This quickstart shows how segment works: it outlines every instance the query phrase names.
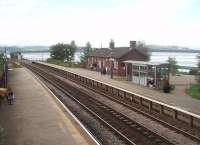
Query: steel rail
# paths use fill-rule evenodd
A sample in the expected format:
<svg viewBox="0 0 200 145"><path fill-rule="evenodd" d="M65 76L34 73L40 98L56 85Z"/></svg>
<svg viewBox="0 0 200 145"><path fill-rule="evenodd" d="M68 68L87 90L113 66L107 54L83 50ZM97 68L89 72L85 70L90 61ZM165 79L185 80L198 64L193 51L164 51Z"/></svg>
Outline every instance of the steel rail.
<svg viewBox="0 0 200 145"><path fill-rule="evenodd" d="M164 140L165 140L169 143L167 144L174 144L172 143L166 139L167 138L162 137L156 133L151 131L155 136L155 134ZM31 70L35 72L36 69L33 69ZM41 77L45 77L43 75L45 74L41 75ZM49 81L49 80L48 79L48 81ZM54 83L55 83L55 82L54 81ZM57 85L58 85L58 84L57 83ZM68 93L68 95L69 95L69 94ZM144 126L143 125L143 127L144 127Z"/></svg>
<svg viewBox="0 0 200 145"><path fill-rule="evenodd" d="M129 143L131 145L136 145L136 144L125 136L111 125L98 115L93 111L86 106L78 100L71 95L71 94L66 91L66 89L64 89L57 85L55 85L55 82L51 82L49 79L45 78L45 75L43 74L41 74L37 72L33 69L30 69L32 68L25 66L37 75L44 79L47 82L51 84L56 88L61 91L66 95L68 96L81 106L83 107L83 109L87 111L94 116L104 124L107 126L122 138L124 138L125 142Z"/></svg>
<svg viewBox="0 0 200 145"><path fill-rule="evenodd" d="M170 124L167 122L155 117L155 116L152 115L143 111L138 109L138 108L131 106L130 105L123 102L118 99L114 98L106 93L109 93L107 92L101 92L104 90L97 90L97 88L92 88L92 87L85 84L81 82L74 79L68 77L64 74L59 74L57 71L56 74L67 79L69 79L69 80L79 84L80 85L81 85L91 90L109 98L114 101L119 103L133 110L138 112L139 113L156 121L159 123L160 123L171 129L172 129L177 132L182 134L200 143L200 138L185 131L175 126ZM52 71L52 67L48 66L44 66L43 64L44 67L49 68L49 71ZM62 70L63 72L65 71L63 70ZM58 68L53 68L56 69Z"/></svg>

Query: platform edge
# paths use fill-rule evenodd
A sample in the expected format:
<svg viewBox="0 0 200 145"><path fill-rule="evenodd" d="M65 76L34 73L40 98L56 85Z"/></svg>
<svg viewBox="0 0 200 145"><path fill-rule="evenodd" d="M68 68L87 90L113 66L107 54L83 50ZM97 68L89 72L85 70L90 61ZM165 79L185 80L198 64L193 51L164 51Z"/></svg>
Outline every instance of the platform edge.
<svg viewBox="0 0 200 145"><path fill-rule="evenodd" d="M33 73L29 70L25 68L28 71L32 74L35 78L44 88L49 94L50 92L50 94L59 106L63 108L62 109L69 114L71 122L72 121L76 121L74 122L78 124L81 131L84 135L86 135L87 138L90 139L90 142L95 143L97 145L101 145L97 140L92 134L91 132L87 130L87 129L78 119L63 103L59 100L56 96L42 81Z"/></svg>

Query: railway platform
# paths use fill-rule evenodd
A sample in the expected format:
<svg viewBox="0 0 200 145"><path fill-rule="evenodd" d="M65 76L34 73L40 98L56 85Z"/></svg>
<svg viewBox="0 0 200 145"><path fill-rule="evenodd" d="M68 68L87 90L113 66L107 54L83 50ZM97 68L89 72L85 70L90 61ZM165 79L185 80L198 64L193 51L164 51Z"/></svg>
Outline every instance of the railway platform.
<svg viewBox="0 0 200 145"><path fill-rule="evenodd" d="M175 94L177 95L171 94L167 94L160 91L155 90L142 86L132 83L133 82L121 81L115 80L110 78L110 76L106 75L101 75L101 73L81 68L70 68L56 65L52 64L49 64L41 62L40 63L47 65L64 70L73 72L80 75L88 77L94 79L98 81L104 82L108 84L116 87L121 88L125 90L139 94L151 99L173 106L185 111L188 111L195 114L200 115L200 111L199 113L200 107L200 100L194 99L188 96L184 95L180 94L182 95Z"/></svg>
<svg viewBox="0 0 200 145"><path fill-rule="evenodd" d="M31 72L24 68L15 68L9 71L9 85L12 89L16 97L16 100L13 105L9 105L5 99L0 106L0 124L4 129L6 144L11 145L90 145L95 144L84 132L81 128L78 123L73 120L69 113L63 111L63 109L58 104L52 96L35 78Z"/></svg>

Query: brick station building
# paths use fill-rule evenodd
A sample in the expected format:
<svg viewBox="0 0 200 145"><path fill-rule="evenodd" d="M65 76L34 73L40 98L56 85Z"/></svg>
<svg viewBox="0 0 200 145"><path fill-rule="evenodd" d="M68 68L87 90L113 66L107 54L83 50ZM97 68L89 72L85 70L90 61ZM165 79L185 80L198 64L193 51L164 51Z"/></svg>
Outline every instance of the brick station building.
<svg viewBox="0 0 200 145"><path fill-rule="evenodd" d="M96 71L100 71L104 68L105 68L107 73L110 73L113 69L113 74L123 76L127 75L126 74L126 69L124 61L128 60L141 61L148 61L148 57L140 52L136 49L136 41L130 41L130 46L128 47L115 47L114 42L110 43L110 44L109 48L98 48L91 52L86 56L86 66L87 68L91 68L93 66Z"/></svg>

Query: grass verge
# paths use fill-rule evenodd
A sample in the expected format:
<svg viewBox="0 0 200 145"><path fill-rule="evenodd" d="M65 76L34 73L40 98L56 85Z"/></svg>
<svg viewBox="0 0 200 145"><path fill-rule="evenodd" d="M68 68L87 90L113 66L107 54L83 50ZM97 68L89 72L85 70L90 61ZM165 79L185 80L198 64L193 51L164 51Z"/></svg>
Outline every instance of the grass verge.
<svg viewBox="0 0 200 145"><path fill-rule="evenodd" d="M186 93L192 97L198 99L200 99L200 84L196 84L194 85L190 85L190 86L187 90L186 88Z"/></svg>
<svg viewBox="0 0 200 145"><path fill-rule="evenodd" d="M78 67L83 68L83 65L81 63L75 62L70 62L72 63L67 62L63 62L63 60L59 60L50 58L48 58L46 62L52 64L58 65L61 66L70 67L77 68Z"/></svg>
<svg viewBox="0 0 200 145"><path fill-rule="evenodd" d="M58 65L63 66L66 64L62 61L64 60L58 60L49 58L48 60L47 58L47 63Z"/></svg>

